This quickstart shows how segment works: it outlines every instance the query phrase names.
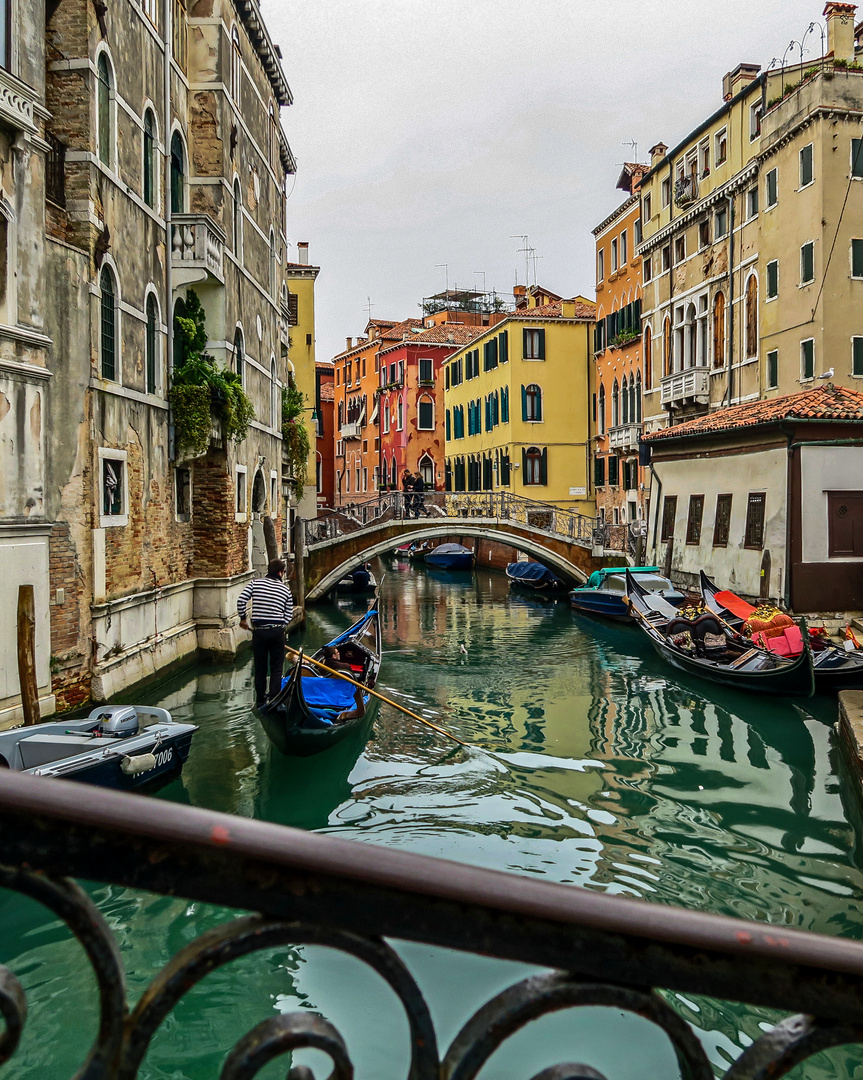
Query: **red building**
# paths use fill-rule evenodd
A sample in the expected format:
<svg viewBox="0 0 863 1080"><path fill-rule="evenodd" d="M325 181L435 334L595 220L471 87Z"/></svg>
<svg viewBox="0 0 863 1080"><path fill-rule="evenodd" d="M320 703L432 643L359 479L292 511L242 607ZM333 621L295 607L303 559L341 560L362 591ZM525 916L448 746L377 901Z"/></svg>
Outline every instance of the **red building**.
<svg viewBox="0 0 863 1080"><path fill-rule="evenodd" d="M379 474L381 483L399 487L403 470L421 474L428 490L444 490L445 448L443 365L451 354L485 332L482 326L468 326L453 322L444 322L422 331L412 331L401 341L381 350L379 355L380 379L376 409L380 438Z"/></svg>
<svg viewBox="0 0 863 1080"><path fill-rule="evenodd" d="M316 376L316 392L315 407L317 419L316 424L316 480L317 504L319 509L334 506L335 486L335 430L334 369L331 363L317 362L315 366Z"/></svg>

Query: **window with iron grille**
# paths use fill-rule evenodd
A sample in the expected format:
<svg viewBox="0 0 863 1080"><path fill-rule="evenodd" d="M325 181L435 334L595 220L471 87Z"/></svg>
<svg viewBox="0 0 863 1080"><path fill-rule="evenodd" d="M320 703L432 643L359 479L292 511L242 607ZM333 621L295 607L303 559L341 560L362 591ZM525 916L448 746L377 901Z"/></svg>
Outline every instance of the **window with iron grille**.
<svg viewBox="0 0 863 1080"><path fill-rule="evenodd" d="M733 495L729 494L719 494L717 498L713 542L713 547L726 547L729 539Z"/></svg>
<svg viewBox="0 0 863 1080"><path fill-rule="evenodd" d="M46 157L46 198L57 206L65 208L66 204L65 187L65 159L66 147L56 136L49 132L45 135L50 149Z"/></svg>
<svg viewBox="0 0 863 1080"><path fill-rule="evenodd" d="M145 335L146 357L146 392L155 395L157 387L157 337L158 317L156 300L154 295L150 293L147 298L146 307L146 326Z"/></svg>
<svg viewBox="0 0 863 1080"><path fill-rule="evenodd" d="M181 521L188 521L191 517L191 471L187 468L176 468L175 476L176 518Z"/></svg>
<svg viewBox="0 0 863 1080"><path fill-rule="evenodd" d="M116 380L117 357L116 352L116 292L113 272L107 267L103 267L100 276L100 286L101 290L100 311L101 340L100 344L101 366L101 373L103 379Z"/></svg>
<svg viewBox="0 0 863 1080"><path fill-rule="evenodd" d="M660 542L666 542L672 540L674 536L677 508L677 496L666 496L664 500Z"/></svg>
<svg viewBox="0 0 863 1080"><path fill-rule="evenodd" d="M121 459L115 459L107 457L102 457L102 515L106 517L120 517L126 513L124 506L124 479L125 461Z"/></svg>
<svg viewBox="0 0 863 1080"><path fill-rule="evenodd" d="M704 502L704 495L691 495L690 498L688 519L687 524L686 543L689 545L696 545L700 544Z"/></svg>
<svg viewBox="0 0 863 1080"><path fill-rule="evenodd" d="M750 493L748 499L745 532L744 547L750 549L763 549L765 513L766 493Z"/></svg>

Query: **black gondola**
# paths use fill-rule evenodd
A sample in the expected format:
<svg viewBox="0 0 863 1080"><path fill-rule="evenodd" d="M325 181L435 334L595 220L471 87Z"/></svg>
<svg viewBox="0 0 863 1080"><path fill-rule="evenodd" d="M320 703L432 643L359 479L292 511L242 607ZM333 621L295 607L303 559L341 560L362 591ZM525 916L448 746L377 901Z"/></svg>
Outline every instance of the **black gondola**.
<svg viewBox="0 0 863 1080"><path fill-rule="evenodd" d="M804 625L803 650L796 658L786 658L756 647L741 635L723 625L715 615L709 612L694 620L683 619L673 606L657 594L646 592L627 569L626 576L627 594L638 625L647 636L657 653L675 668L717 683L748 691L809 697L814 693L814 676L812 655Z"/></svg>
<svg viewBox="0 0 863 1080"><path fill-rule="evenodd" d="M849 652L827 643L822 638L810 637L816 689L821 692L863 688L863 651ZM756 608L727 590L721 590L701 571L701 592L706 607L718 615L735 630L741 630L747 618L756 612Z"/></svg>
<svg viewBox="0 0 863 1080"><path fill-rule="evenodd" d="M362 726L372 724L379 700L370 694L363 694L365 715L338 723L339 713L355 709L355 687L346 680L329 676L304 659L302 651L283 682L281 693L268 705L255 711L271 743L283 754L290 756L308 756L319 753L340 742ZM350 665L349 677L373 689L379 673L381 661L381 634L376 600L369 611L346 631L330 641L311 658L325 662L324 648L338 647L341 661Z"/></svg>

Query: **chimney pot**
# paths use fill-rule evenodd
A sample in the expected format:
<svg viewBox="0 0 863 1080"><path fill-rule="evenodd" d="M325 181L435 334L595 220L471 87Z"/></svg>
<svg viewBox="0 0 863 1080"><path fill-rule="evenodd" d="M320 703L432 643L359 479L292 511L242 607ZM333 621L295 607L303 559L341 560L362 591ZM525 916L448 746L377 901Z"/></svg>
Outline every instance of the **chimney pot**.
<svg viewBox="0 0 863 1080"><path fill-rule="evenodd" d="M309 246L309 242L297 242L298 254L298 262L302 265L308 265L309 261L309 254L308 250Z"/></svg>
<svg viewBox="0 0 863 1080"><path fill-rule="evenodd" d="M346 337L346 351L350 351L353 346L353 341L352 337Z"/></svg>
<svg viewBox="0 0 863 1080"><path fill-rule="evenodd" d="M851 62L855 59L855 15L857 8L856 4L833 2L827 2L823 13L827 20L828 34L828 55L832 55L833 59Z"/></svg>
<svg viewBox="0 0 863 1080"><path fill-rule="evenodd" d="M744 86L757 78L761 70L760 64L741 63L738 67L723 77L723 100L727 101L734 97Z"/></svg>
<svg viewBox="0 0 863 1080"><path fill-rule="evenodd" d="M659 142L650 149L651 161L651 166L655 166L657 164L666 156L668 148L665 143Z"/></svg>

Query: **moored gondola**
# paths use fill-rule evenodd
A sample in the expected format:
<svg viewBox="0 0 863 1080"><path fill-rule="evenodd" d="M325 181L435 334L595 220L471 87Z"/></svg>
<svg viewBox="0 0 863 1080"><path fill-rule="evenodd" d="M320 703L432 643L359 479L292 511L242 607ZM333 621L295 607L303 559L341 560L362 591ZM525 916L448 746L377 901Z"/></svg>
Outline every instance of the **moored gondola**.
<svg viewBox="0 0 863 1080"><path fill-rule="evenodd" d="M855 650L849 653L813 634L810 637L816 690L824 692L863 688L863 651ZM733 629L743 632L745 624L756 615L758 609L728 590L720 590L702 570L700 576L702 597L707 608L719 616Z"/></svg>
<svg viewBox="0 0 863 1080"><path fill-rule="evenodd" d="M647 636L657 653L675 668L720 684L748 691L808 697L814 692L814 673L807 631L801 634L802 650L796 657L785 657L755 646L741 635L721 622L715 614L708 612L693 620L682 618L677 610L663 598L642 588L635 577L626 571L627 595L638 625Z"/></svg>
<svg viewBox="0 0 863 1080"><path fill-rule="evenodd" d="M377 699L368 693L363 695L364 714L340 721L339 717L356 711L356 688L345 679L329 675L309 662L301 652L283 682L280 694L265 707L255 710L266 734L278 751L289 756L308 756L322 752L360 729L371 725L377 708ZM328 649L338 649L340 663L348 668L344 673L363 686L373 688L379 674L381 659L381 634L376 600L369 611L346 631L330 641L311 658L329 665Z"/></svg>

